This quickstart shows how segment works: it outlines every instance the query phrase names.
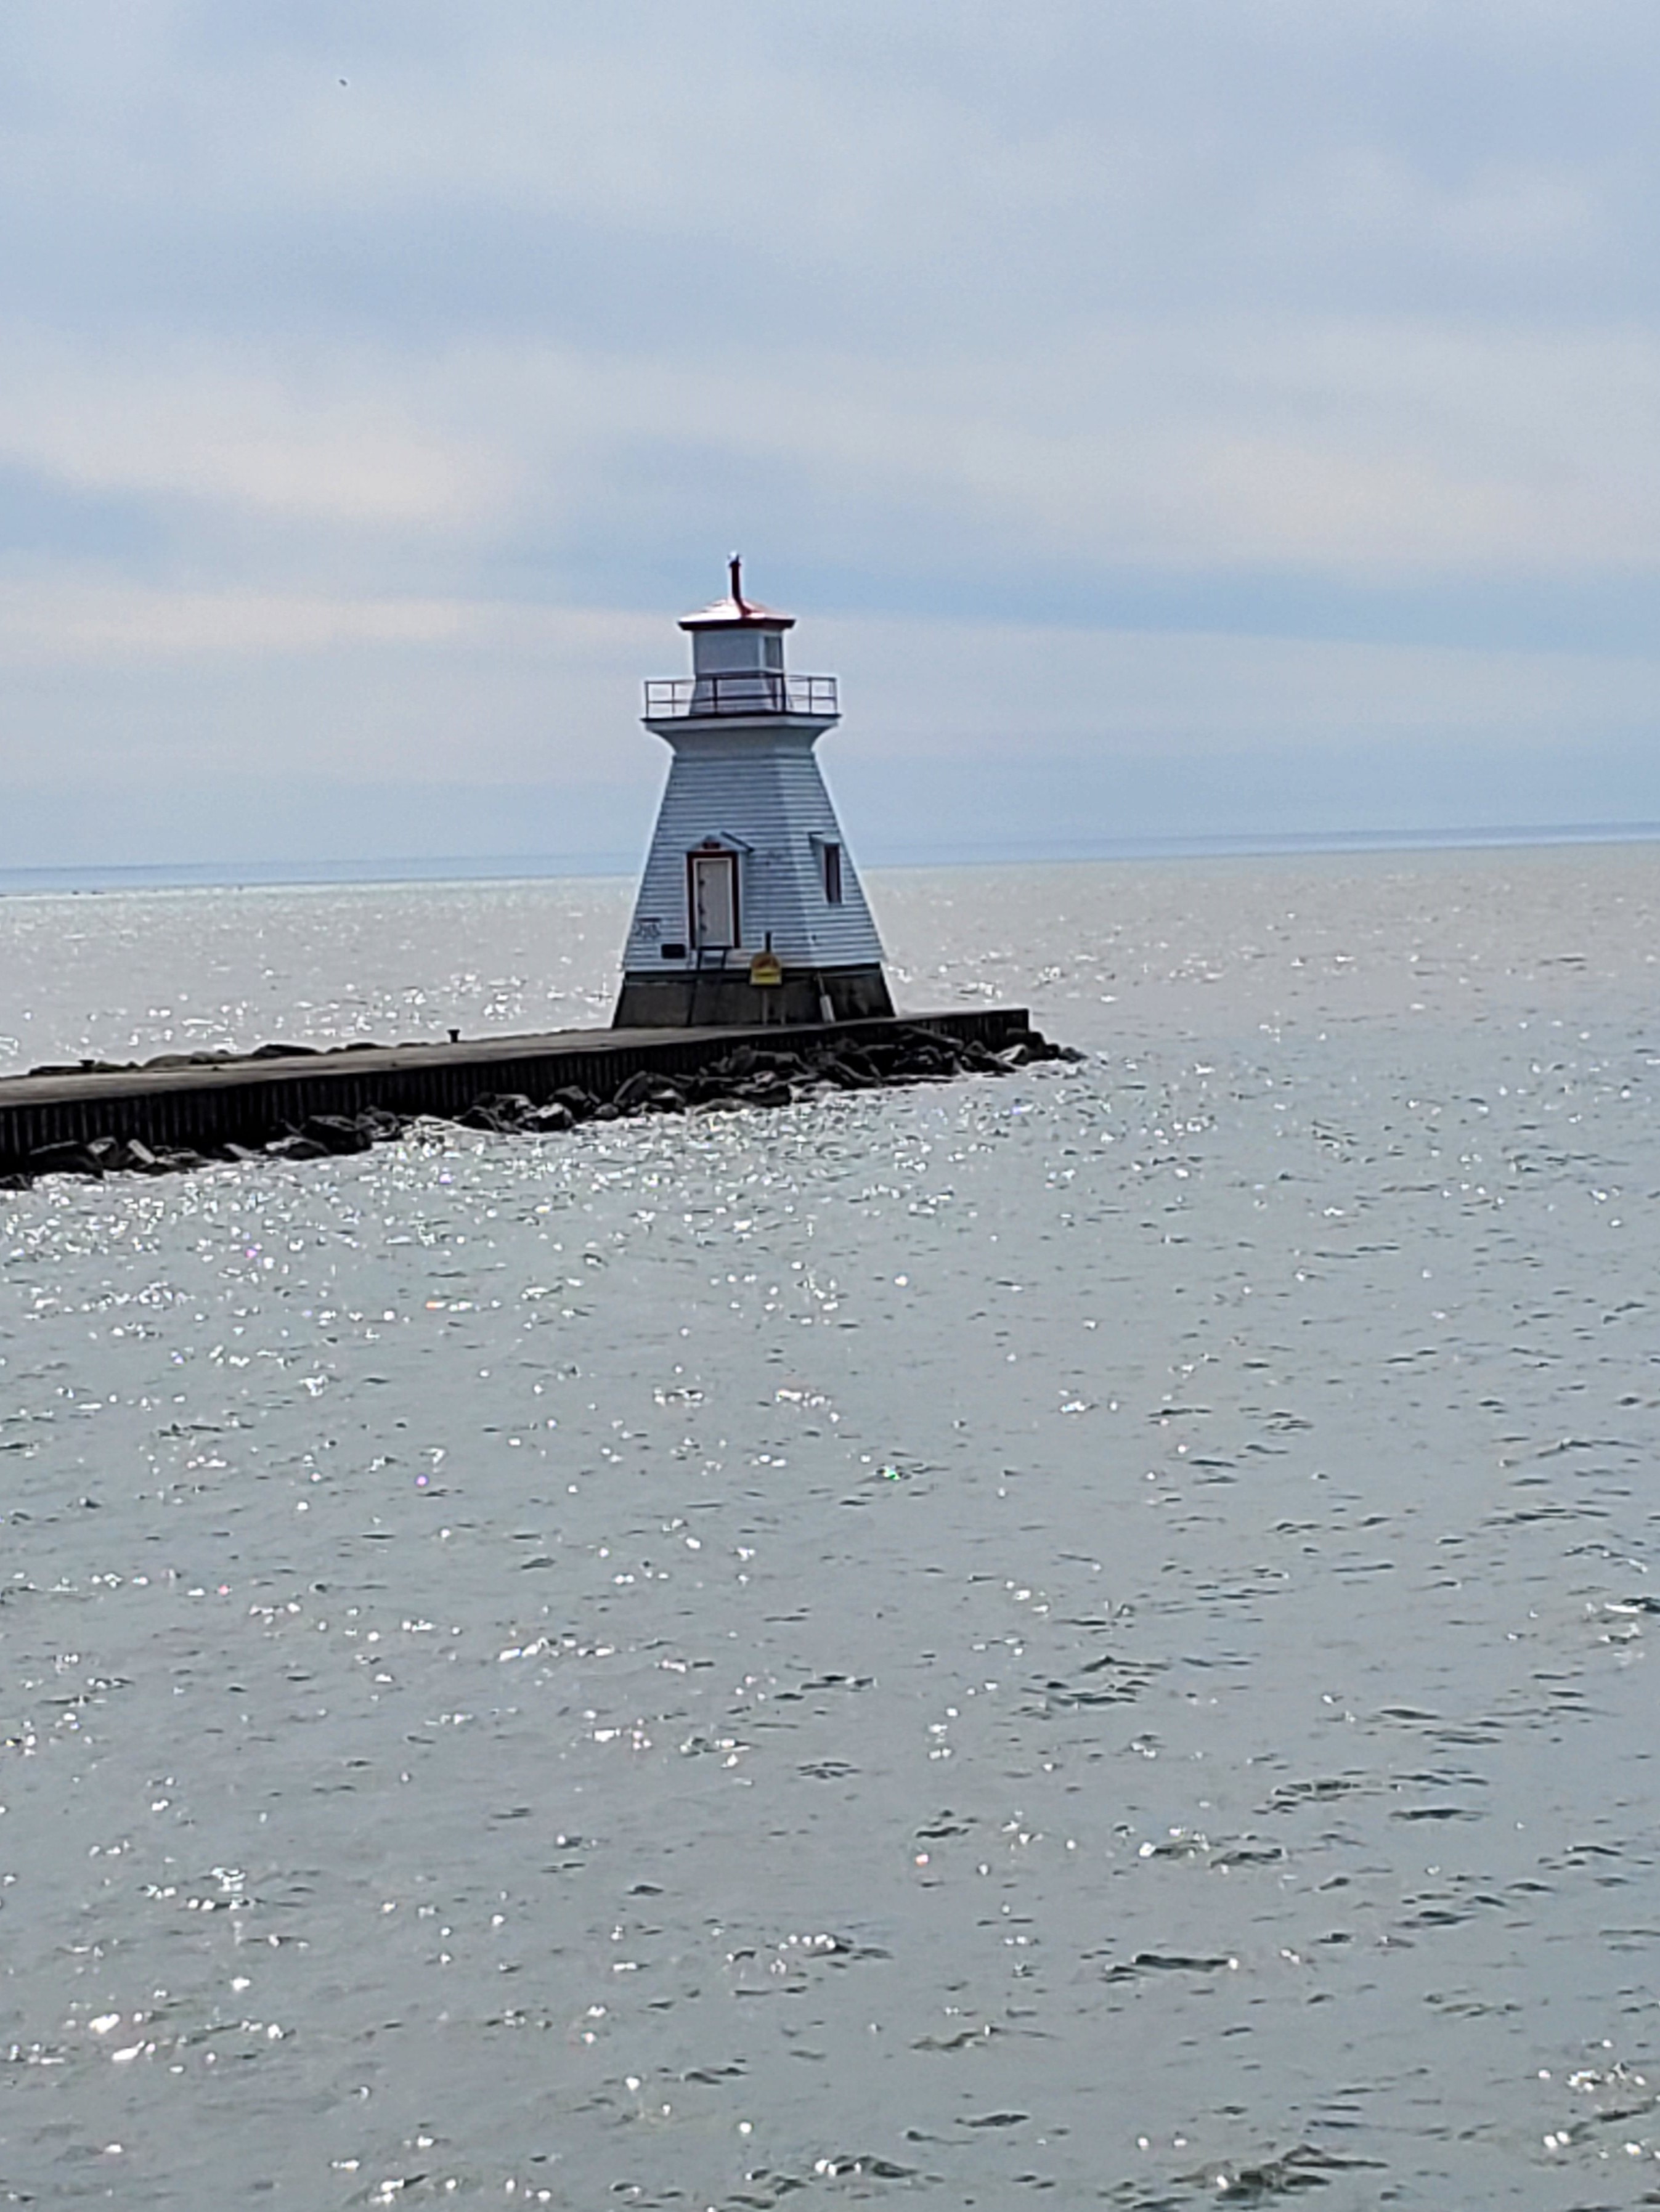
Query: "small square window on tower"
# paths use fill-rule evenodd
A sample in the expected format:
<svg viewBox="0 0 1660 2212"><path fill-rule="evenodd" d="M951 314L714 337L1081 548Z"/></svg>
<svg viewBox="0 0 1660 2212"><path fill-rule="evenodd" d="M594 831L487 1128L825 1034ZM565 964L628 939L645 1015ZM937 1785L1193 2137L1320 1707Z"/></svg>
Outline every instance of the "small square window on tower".
<svg viewBox="0 0 1660 2212"><path fill-rule="evenodd" d="M824 887L827 902L835 905L842 904L843 899L842 879L842 852L840 843L824 842L821 847Z"/></svg>

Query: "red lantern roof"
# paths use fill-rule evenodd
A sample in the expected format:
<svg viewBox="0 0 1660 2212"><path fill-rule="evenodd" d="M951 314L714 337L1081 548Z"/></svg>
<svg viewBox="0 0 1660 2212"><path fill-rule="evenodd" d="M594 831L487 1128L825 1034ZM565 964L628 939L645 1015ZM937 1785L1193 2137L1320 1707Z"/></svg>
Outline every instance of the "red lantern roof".
<svg viewBox="0 0 1660 2212"><path fill-rule="evenodd" d="M745 597L742 589L740 557L734 554L729 562L729 594L702 610L681 617L678 627L691 631L740 624L782 629L794 626L794 616L769 608Z"/></svg>

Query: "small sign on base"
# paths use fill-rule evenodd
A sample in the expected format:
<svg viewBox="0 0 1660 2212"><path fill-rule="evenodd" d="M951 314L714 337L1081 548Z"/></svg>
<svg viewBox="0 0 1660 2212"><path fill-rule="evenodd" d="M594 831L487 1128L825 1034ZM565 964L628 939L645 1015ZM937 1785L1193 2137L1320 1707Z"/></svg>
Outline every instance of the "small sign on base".
<svg viewBox="0 0 1660 2212"><path fill-rule="evenodd" d="M749 979L751 985L767 992L779 989L783 981L781 963L769 944L766 949L752 956L750 964ZM761 1019L763 1024L771 1024L781 1007L781 1002L763 998L761 1006Z"/></svg>

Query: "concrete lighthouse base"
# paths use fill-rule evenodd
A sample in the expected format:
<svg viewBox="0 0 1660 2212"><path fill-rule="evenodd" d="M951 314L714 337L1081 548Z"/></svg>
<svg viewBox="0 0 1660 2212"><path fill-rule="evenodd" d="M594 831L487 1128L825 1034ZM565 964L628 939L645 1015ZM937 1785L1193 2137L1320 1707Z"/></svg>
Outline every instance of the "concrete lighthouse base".
<svg viewBox="0 0 1660 2212"><path fill-rule="evenodd" d="M873 964L841 969L783 969L781 983L763 986L751 981L747 966L669 972L633 971L625 973L612 1027L659 1029L805 1024L891 1018L895 1012L881 966Z"/></svg>

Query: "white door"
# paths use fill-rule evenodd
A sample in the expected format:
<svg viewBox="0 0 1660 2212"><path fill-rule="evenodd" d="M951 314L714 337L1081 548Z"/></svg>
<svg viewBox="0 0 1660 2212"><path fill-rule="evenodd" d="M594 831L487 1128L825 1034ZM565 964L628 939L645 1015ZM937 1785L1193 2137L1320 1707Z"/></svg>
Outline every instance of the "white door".
<svg viewBox="0 0 1660 2212"><path fill-rule="evenodd" d="M723 853L694 853L689 856L693 943L699 948L732 948L739 944L736 854Z"/></svg>

